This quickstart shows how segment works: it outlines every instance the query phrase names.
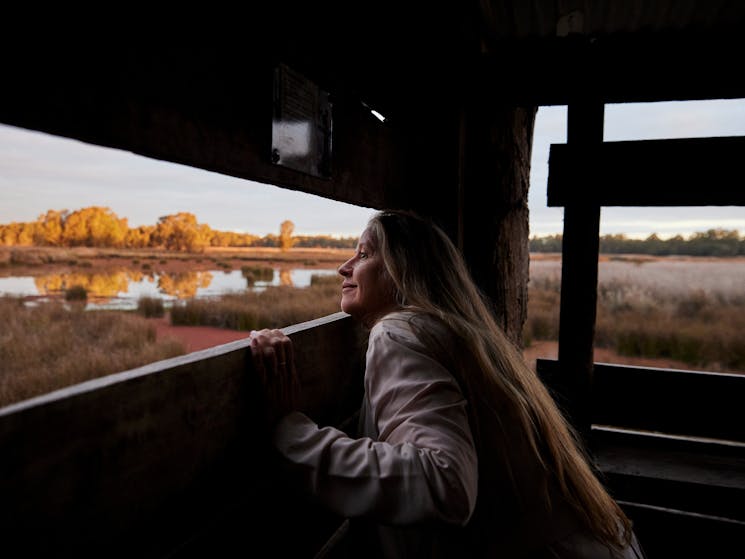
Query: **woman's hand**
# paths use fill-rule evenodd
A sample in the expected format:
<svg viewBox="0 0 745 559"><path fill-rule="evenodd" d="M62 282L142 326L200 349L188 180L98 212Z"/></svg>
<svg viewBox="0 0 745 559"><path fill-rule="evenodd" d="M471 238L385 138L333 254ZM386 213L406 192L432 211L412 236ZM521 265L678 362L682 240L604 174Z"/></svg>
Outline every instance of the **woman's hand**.
<svg viewBox="0 0 745 559"><path fill-rule="evenodd" d="M299 383L295 367L292 341L279 329L264 329L259 331L252 331L250 335L250 345L254 369L263 387L267 406L268 418L271 426L284 415L296 409L299 401Z"/></svg>

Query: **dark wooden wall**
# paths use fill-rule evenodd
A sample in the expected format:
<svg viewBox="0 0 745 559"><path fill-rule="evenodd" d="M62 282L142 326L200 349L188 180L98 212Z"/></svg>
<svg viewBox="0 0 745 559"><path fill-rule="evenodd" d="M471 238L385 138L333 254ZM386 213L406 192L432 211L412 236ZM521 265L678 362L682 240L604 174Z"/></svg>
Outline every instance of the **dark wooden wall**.
<svg viewBox="0 0 745 559"><path fill-rule="evenodd" d="M252 372L247 341L243 340L91 381L0 410L0 521L3 537L0 554L5 557L155 557L226 556L230 553L271 549L279 556L313 556L337 526L338 520L288 495L275 481L265 422L263 394ZM339 425L356 413L361 397L365 334L342 313L285 329L296 347L296 359L303 386L301 408L321 423Z"/></svg>

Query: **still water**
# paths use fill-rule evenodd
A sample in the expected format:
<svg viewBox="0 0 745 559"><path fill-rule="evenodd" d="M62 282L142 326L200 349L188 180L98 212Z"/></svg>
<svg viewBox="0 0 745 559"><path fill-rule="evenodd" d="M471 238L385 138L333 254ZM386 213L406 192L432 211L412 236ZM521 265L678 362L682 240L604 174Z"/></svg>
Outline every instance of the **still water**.
<svg viewBox="0 0 745 559"><path fill-rule="evenodd" d="M210 271L167 273L145 273L132 270L122 270L104 273L75 273L4 277L0 278L0 296L33 297L36 302L59 297L67 289L76 285L84 287L88 293L87 309L113 309L128 310L135 309L140 297L160 297L168 307L175 301L181 299L214 297L229 293L264 290L269 286L287 285L301 288L309 286L313 275L331 275L337 273L336 269L299 269L275 269L257 279L248 278L240 271Z"/></svg>

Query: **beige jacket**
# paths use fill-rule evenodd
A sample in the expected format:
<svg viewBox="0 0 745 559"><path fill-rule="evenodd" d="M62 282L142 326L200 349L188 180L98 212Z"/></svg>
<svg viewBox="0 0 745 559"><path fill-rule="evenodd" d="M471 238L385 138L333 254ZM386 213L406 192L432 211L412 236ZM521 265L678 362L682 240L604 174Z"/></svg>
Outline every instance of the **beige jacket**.
<svg viewBox="0 0 745 559"><path fill-rule="evenodd" d="M588 546L598 547L580 532L573 515L559 503L547 512L540 497L553 489L529 452L520 432L507 416L495 422L484 418L466 399L452 373L423 346L411 327L412 313L400 312L387 315L372 328L369 338L364 385L365 395L361 411L361 437L352 437L332 427L319 427L302 413L294 412L281 419L274 434L274 444L287 462L295 482L335 513L352 519L359 548L351 553L359 557L471 557L489 552L511 557L543 556L549 542L574 542L553 557L613 557L596 551L582 552ZM443 344L448 349L447 330L430 318L417 317ZM480 443L476 444L470 424L480 421Z"/></svg>

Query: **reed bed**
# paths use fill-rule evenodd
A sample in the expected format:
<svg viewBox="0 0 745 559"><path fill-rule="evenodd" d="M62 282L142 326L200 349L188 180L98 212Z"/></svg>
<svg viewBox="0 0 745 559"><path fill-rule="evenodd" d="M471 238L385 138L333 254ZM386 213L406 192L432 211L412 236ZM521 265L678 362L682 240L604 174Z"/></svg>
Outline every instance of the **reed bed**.
<svg viewBox="0 0 745 559"><path fill-rule="evenodd" d="M83 305L51 302L34 307L24 306L20 300L9 297L0 297L0 324L4 325L0 333L0 407L81 382L186 353L183 344L175 339L156 341L155 328L144 318L133 313L104 311L86 312Z"/></svg>
<svg viewBox="0 0 745 559"><path fill-rule="evenodd" d="M335 276L313 275L309 286L304 288L296 288L288 286L272 286L258 292L250 291L224 295L220 297L206 299L191 299L182 304L174 305L171 309L171 322L175 325L202 325L248 331L265 328L279 328L313 319L339 311L341 280Z"/></svg>
<svg viewBox="0 0 745 559"><path fill-rule="evenodd" d="M745 371L745 286L745 260L658 259L642 261L600 261L595 347L609 348L624 356L671 359L683 362L694 368L716 371ZM559 331L560 261L539 261L531 264L531 278L529 285L528 318L523 337L528 344L535 340L557 340Z"/></svg>

